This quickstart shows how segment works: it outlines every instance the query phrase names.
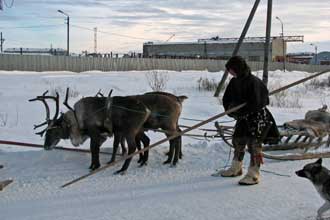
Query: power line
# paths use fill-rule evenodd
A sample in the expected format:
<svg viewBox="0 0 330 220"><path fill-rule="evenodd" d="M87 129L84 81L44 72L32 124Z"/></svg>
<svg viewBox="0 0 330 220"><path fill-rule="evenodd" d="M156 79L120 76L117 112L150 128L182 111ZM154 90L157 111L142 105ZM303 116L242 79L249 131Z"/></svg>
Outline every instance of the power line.
<svg viewBox="0 0 330 220"><path fill-rule="evenodd" d="M97 32L104 34L112 35L128 38L140 40L143 40L150 41L151 39L136 37L131 36L127 35L119 34L111 32L100 31L98 30ZM75 25L71 24L71 26L78 28L87 30L91 31L95 32L93 31L95 30L90 28L77 25Z"/></svg>
<svg viewBox="0 0 330 220"><path fill-rule="evenodd" d="M41 25L29 26L25 26L9 27L0 27L0 29L23 29L38 28L49 27L53 27L62 26L62 24L57 24L55 25Z"/></svg>

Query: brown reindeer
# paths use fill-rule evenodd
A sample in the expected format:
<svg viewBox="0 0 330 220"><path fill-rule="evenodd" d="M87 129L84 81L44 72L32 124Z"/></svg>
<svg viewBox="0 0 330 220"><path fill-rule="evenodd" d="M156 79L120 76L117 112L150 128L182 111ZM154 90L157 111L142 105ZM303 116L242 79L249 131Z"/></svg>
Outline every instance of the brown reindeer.
<svg viewBox="0 0 330 220"><path fill-rule="evenodd" d="M42 136L46 131L44 146L45 149L50 149L55 146L61 139L70 139L74 146L78 146L90 138L91 162L90 169L94 170L100 167L99 156L99 149L108 136L114 135L114 153L111 161L114 161L114 156L119 142L124 139L128 142L128 153L131 154L135 152L137 145L136 140L143 142L145 146L149 146L149 138L142 132L147 129L161 128L167 132L169 137L179 130L177 125L178 119L181 112L181 104L176 100L167 96L158 94L148 94L137 96L129 96L123 97L117 96L108 98L101 96L89 97L83 98L76 102L73 108L68 105L68 89L64 103L70 109L59 117L59 95L54 96L46 96L46 92L45 94L29 101L41 101L45 104L47 118L45 122L35 126L35 129L43 125L47 125L46 129L37 133ZM168 160L164 163L169 163L173 160L174 165L177 163L181 146L180 139L178 138L170 142L170 150ZM46 102L47 98L56 101L56 112L54 117L50 120L49 107ZM123 166L117 173L122 173L126 171L132 158L126 160ZM142 165L148 160L148 153L146 153L139 158ZM153 109L153 114L150 113L149 107Z"/></svg>
<svg viewBox="0 0 330 220"><path fill-rule="evenodd" d="M120 134L125 138L128 144L129 154L135 152L136 146L135 139L149 115L151 113L146 106L138 100L132 97L111 97L112 104L123 108L112 109L110 117L106 114L109 113L106 108L107 102L107 97L86 97L81 99L75 103L73 108L69 106L67 102L68 96L68 89L64 104L70 109L59 117L59 95L53 96L46 96L47 92L42 95L28 101L40 101L44 103L47 117L45 122L35 126L35 129L44 125L48 125L45 129L37 133L42 136L45 133L44 149L48 150L56 146L61 139L70 139L72 144L77 147L90 138L91 162L90 169L94 170L100 167L99 156L100 147L109 136ZM49 107L46 101L48 99L56 101L56 109L54 117L50 120ZM127 159L122 168L118 173L125 171L128 167L131 159ZM132 111L126 111L122 109L129 109Z"/></svg>
<svg viewBox="0 0 330 220"><path fill-rule="evenodd" d="M142 95L130 96L142 102L151 112L151 113L146 121L143 126L143 128L136 137L137 148L141 149L141 141L144 147L149 146L150 140L144 132L153 129L161 129L166 131L166 136L168 137L173 135L177 132L181 131L178 125L178 120L182 110L182 101L188 98L185 96L176 96L172 94L164 92L150 92ZM182 157L181 148L182 143L181 136L178 137L170 141L170 149L168 153L168 158L163 164L171 163L175 166L178 161L178 159ZM111 160L108 162L110 163L114 161L116 156L116 152L120 142L123 147L124 142L120 135L116 136L115 134L113 152ZM148 158L148 151L145 151L143 155L141 153L139 161L141 166L146 165ZM116 106L112 104L112 109L116 109Z"/></svg>

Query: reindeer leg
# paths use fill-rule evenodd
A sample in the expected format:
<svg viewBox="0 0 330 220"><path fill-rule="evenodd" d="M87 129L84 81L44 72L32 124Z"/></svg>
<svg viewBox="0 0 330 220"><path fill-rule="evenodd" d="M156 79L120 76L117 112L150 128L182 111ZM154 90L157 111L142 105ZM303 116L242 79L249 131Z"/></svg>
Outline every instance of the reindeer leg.
<svg viewBox="0 0 330 220"><path fill-rule="evenodd" d="M148 147L150 143L150 140L148 136L143 133L142 137L140 138L143 144L144 148ZM148 158L149 152L149 150L148 150L144 152L144 155L142 163L140 164L141 166L146 165L147 165Z"/></svg>
<svg viewBox="0 0 330 220"><path fill-rule="evenodd" d="M90 147L92 159L92 160L91 164L89 168L92 170L95 170L99 168L100 167L99 154L100 150L100 146L106 141L106 137L101 136L99 132L97 131L96 130L96 134L92 135L91 134Z"/></svg>
<svg viewBox="0 0 330 220"><path fill-rule="evenodd" d="M179 159L182 159L183 156L182 151L182 136L180 136L178 137L179 151ZM178 125L178 132L181 132L182 131L179 127Z"/></svg>
<svg viewBox="0 0 330 220"><path fill-rule="evenodd" d="M127 152L125 141L125 138L121 138L120 145L121 143L122 155L123 156L124 156L128 153Z"/></svg>
<svg viewBox="0 0 330 220"><path fill-rule="evenodd" d="M142 150L141 149L141 146L140 137L138 134L135 138L136 146L138 151ZM144 159L143 160L144 154L145 153L139 153L139 160L136 162L141 163L142 163Z"/></svg>
<svg viewBox="0 0 330 220"><path fill-rule="evenodd" d="M128 153L129 155L134 153L136 150L135 135L131 135L126 137L126 140L128 144ZM127 170L132 159L132 157L127 159L126 159L121 169L115 172L114 174L125 174Z"/></svg>
<svg viewBox="0 0 330 220"><path fill-rule="evenodd" d="M116 157L117 149L118 151L119 142L123 140L125 141L125 139L119 134L115 133L114 135L113 150L111 158L109 162L108 163L108 164L114 162Z"/></svg>
<svg viewBox="0 0 330 220"><path fill-rule="evenodd" d="M97 141L93 138L91 138L90 148L91 154L91 164L89 168L89 169L94 170L95 170L100 167L99 154L99 149L100 147Z"/></svg>
<svg viewBox="0 0 330 220"><path fill-rule="evenodd" d="M174 167L177 163L179 159L179 157L181 150L180 151L181 147L181 143L180 143L181 141L179 137L178 137L174 139L174 157L172 165L173 163Z"/></svg>
<svg viewBox="0 0 330 220"><path fill-rule="evenodd" d="M175 147L175 140L173 139L169 141L170 143L170 149L168 153L168 159L164 162L162 163L165 164L171 163L171 162L173 158ZM171 135L168 135L169 138Z"/></svg>

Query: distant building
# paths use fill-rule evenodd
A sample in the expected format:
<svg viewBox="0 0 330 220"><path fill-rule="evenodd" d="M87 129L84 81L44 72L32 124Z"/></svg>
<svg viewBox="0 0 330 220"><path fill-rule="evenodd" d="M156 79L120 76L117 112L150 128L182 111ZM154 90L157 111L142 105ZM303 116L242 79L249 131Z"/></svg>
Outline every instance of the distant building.
<svg viewBox="0 0 330 220"><path fill-rule="evenodd" d="M232 55L234 49L238 41L238 38L224 38L214 37L210 39L200 39L196 42L165 42L161 43L151 42L147 42L143 44L143 57L172 58L193 58L216 59L229 59ZM263 61L264 55L265 37L248 37L244 39L239 51L239 54L250 61ZM280 61L286 53L286 46L287 42L292 42L303 41L303 36L284 36L284 42L282 37L271 37L270 55L272 60Z"/></svg>
<svg viewBox="0 0 330 220"><path fill-rule="evenodd" d="M288 62L300 64L309 64L311 61L314 55L314 53L306 52L302 52L300 53L288 53L286 59L287 63Z"/></svg>
<svg viewBox="0 0 330 220"><path fill-rule="evenodd" d="M321 52L317 54L314 54L314 55L310 61L310 64L325 65L330 65L330 52L328 51L324 51L326 52Z"/></svg>
<svg viewBox="0 0 330 220"><path fill-rule="evenodd" d="M4 50L4 53L17 54L23 54L44 55L66 55L66 50L59 48L6 48L8 49Z"/></svg>

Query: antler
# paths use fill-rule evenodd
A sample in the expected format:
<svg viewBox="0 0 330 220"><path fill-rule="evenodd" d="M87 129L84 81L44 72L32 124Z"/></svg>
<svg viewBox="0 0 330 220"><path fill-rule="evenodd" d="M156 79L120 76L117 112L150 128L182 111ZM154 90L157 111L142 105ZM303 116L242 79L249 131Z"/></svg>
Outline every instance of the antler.
<svg viewBox="0 0 330 220"><path fill-rule="evenodd" d="M69 90L69 86L66 91L66 95L65 100L63 103L66 107L74 113L74 116L78 125L79 128L79 122L75 109L74 109L68 104Z"/></svg>
<svg viewBox="0 0 330 220"><path fill-rule="evenodd" d="M63 103L68 109L74 112L76 111L68 104L69 90L69 86L66 91L65 101Z"/></svg>
<svg viewBox="0 0 330 220"><path fill-rule="evenodd" d="M104 97L103 93L101 91L101 89L100 89L95 96L96 97Z"/></svg>
<svg viewBox="0 0 330 220"><path fill-rule="evenodd" d="M111 97L113 90L114 89L111 89L108 95L109 99Z"/></svg>
<svg viewBox="0 0 330 220"><path fill-rule="evenodd" d="M44 92L42 96L37 96L36 98L28 100L31 102L34 101L40 101L44 104L46 112L46 121L40 124L36 125L34 125L34 129L36 129L42 126L47 124L48 125L58 117L59 111L59 95L57 91L56 93L56 97L52 96L46 96L46 95L48 92L48 90ZM49 107L46 101L46 99L51 99L55 101L56 105L56 110L53 119L50 119L50 112ZM35 133L41 136L43 136L44 132L46 131L48 127L43 130L39 132Z"/></svg>

